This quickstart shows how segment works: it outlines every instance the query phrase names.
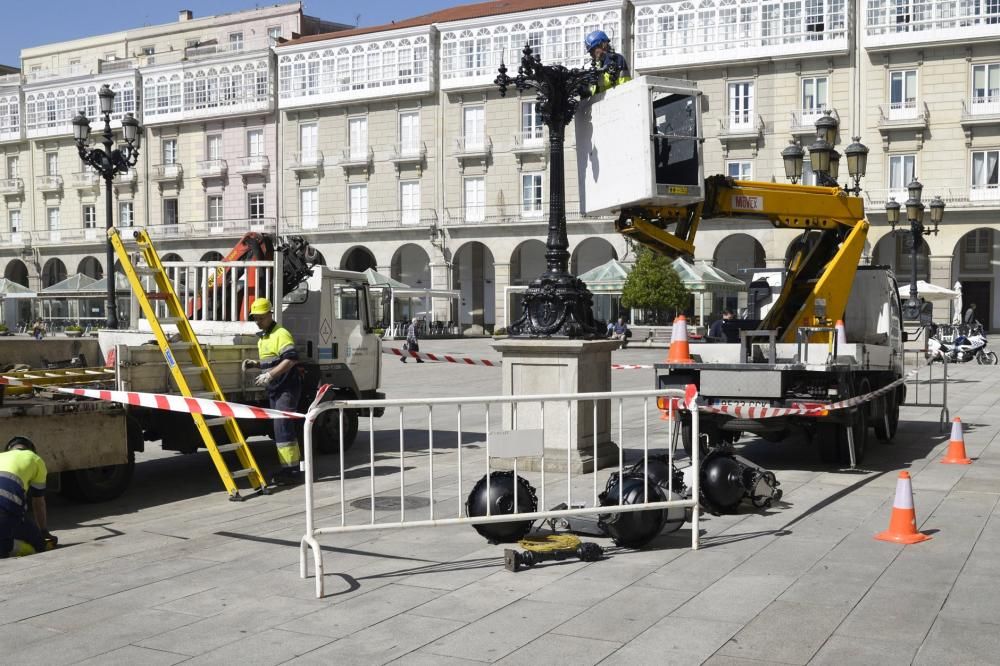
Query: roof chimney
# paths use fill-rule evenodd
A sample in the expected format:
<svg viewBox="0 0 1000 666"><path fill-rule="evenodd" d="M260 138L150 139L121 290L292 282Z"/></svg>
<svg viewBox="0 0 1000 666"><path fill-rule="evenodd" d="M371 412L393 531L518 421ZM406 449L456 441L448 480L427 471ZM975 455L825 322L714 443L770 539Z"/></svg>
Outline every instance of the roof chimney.
<svg viewBox="0 0 1000 666"><path fill-rule="evenodd" d="M184 9L186 10L179 10L178 21L181 22L189 21L193 19L193 11Z"/></svg>

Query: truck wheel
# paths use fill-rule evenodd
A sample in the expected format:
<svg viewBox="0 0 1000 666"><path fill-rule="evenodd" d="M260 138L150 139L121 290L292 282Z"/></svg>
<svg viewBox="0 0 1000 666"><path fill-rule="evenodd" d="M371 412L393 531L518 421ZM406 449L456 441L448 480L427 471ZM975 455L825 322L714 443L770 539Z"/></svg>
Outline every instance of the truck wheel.
<svg viewBox="0 0 1000 666"><path fill-rule="evenodd" d="M314 427L314 444L316 451L322 454L339 454L340 419L338 410L328 410L320 415ZM344 450L347 451L354 443L358 432L359 422L357 410L344 410L343 424L344 428Z"/></svg>
<svg viewBox="0 0 1000 666"><path fill-rule="evenodd" d="M124 493L130 484L134 470L134 452L130 450L128 454L128 462L124 464L85 469L62 473L62 493L67 497L76 501L91 503L109 501L115 499Z"/></svg>
<svg viewBox="0 0 1000 666"><path fill-rule="evenodd" d="M876 414L873 415L873 425L876 437L881 443L886 444L891 443L897 430L899 414L899 406L896 401L894 392L890 392L881 399L881 407Z"/></svg>

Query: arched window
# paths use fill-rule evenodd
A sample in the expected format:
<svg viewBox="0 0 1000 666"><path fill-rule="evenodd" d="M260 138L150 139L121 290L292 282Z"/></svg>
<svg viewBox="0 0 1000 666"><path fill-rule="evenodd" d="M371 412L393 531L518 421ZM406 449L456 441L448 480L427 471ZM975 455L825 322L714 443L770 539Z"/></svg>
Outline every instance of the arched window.
<svg viewBox="0 0 1000 666"><path fill-rule="evenodd" d="M279 94L284 98L290 97L292 89L292 62L290 56L282 56L279 60L279 66L278 64L280 87Z"/></svg>
<svg viewBox="0 0 1000 666"><path fill-rule="evenodd" d="M564 50L562 22L558 19L554 18L548 21L546 25L544 46L550 62L554 64L561 64L565 62L566 54Z"/></svg>
<svg viewBox="0 0 1000 666"><path fill-rule="evenodd" d="M698 23L699 44L698 46L700 51L710 51L714 49L716 39L715 28L715 24L716 12L713 0L702 0L698 7L697 19Z"/></svg>
<svg viewBox="0 0 1000 666"><path fill-rule="evenodd" d="M360 45L356 45L352 50L351 57L351 88L355 90L363 89L365 85L365 52L364 47Z"/></svg>
<svg viewBox="0 0 1000 666"><path fill-rule="evenodd" d="M374 43L369 45L367 52L367 87L372 88L380 87L381 75L381 54L379 44Z"/></svg>

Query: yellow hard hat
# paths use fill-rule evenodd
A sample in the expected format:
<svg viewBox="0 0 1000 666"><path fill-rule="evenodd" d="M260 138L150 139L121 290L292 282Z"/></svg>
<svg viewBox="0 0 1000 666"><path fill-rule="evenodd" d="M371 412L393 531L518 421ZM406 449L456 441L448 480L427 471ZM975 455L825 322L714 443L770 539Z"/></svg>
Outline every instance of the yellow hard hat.
<svg viewBox="0 0 1000 666"><path fill-rule="evenodd" d="M267 314L272 312L272 305L268 298L257 298L252 303L250 312L251 316Z"/></svg>

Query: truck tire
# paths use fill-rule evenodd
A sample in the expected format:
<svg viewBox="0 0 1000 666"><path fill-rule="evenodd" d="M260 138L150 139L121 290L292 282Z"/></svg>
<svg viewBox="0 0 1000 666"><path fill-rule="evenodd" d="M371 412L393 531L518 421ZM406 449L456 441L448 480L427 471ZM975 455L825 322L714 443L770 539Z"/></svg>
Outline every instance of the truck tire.
<svg viewBox="0 0 1000 666"><path fill-rule="evenodd" d="M115 499L123 494L130 484L134 471L134 452L129 450L127 463L65 472L62 475L62 494L73 500L82 502L93 503L109 501Z"/></svg>
<svg viewBox="0 0 1000 666"><path fill-rule="evenodd" d="M339 440L340 434L340 419L338 410L329 410L320 414L314 427L314 446L316 451L321 454L339 454L340 446ZM344 447L345 452L354 444L359 428L359 422L357 410L344 410Z"/></svg>
<svg viewBox="0 0 1000 666"><path fill-rule="evenodd" d="M873 415L873 425L876 437L882 444L891 444L894 437L898 426L899 412L899 406L896 400L896 396L895 392L890 392L881 398L881 406L877 413Z"/></svg>

